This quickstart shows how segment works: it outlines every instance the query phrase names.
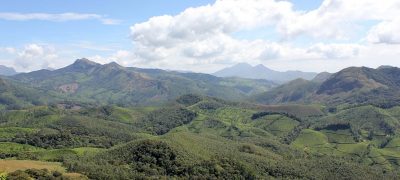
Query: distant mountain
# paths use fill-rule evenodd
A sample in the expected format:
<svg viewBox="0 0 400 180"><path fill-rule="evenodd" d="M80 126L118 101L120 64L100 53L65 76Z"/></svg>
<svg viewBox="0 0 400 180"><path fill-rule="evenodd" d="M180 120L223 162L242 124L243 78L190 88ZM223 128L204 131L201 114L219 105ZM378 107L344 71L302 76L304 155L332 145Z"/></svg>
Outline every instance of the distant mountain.
<svg viewBox="0 0 400 180"><path fill-rule="evenodd" d="M2 65L0 65L0 75L7 76L11 76L17 74L17 73L13 68Z"/></svg>
<svg viewBox="0 0 400 180"><path fill-rule="evenodd" d="M72 64L66 67L52 71L48 70L41 70L33 72L19 74L12 77L13 80L34 88L45 90L59 99L93 103L128 105L150 105L159 104L175 98L181 95L191 93L220 97L225 99L236 100L244 99L248 95L259 93L267 90L275 86L275 83L265 80L256 80L237 78L221 78L206 74L194 73L183 73L168 71L157 69L145 69L130 67L124 67L114 62L103 65L93 62L87 59L78 59Z"/></svg>
<svg viewBox="0 0 400 180"><path fill-rule="evenodd" d="M240 63L230 67L226 68L216 72L213 75L220 77L237 77L255 79L264 79L276 82L281 83L287 82L298 78L302 78L308 80L310 80L314 78L317 74L317 73L308 72L294 71L279 72L279 71L272 70L268 68L261 64L254 66L254 67L246 63Z"/></svg>
<svg viewBox="0 0 400 180"><path fill-rule="evenodd" d="M375 69L364 67L350 67L333 74L321 74L311 81L301 80L296 80L282 85L267 92L254 96L253 99L258 102L268 104L275 103L298 102L312 102L321 103L329 105L348 104L370 104L382 107L391 107L396 105L400 105L400 69L396 67L390 67L386 66Z"/></svg>

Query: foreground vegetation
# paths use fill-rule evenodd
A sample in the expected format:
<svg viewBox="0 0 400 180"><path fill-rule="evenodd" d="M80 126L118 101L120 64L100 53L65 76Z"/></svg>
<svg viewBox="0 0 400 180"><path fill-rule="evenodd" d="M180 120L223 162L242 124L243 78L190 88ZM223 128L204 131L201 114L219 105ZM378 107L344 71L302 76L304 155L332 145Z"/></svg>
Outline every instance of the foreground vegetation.
<svg viewBox="0 0 400 180"><path fill-rule="evenodd" d="M38 106L17 110L3 110L0 116L0 157L7 160L0 161L1 172L10 179L14 177L32 177L37 178L38 174L49 179L67 178L68 173L80 173L71 178L110 179L173 178L224 179L266 179L270 178L287 179L375 179L379 178L392 179L399 179L400 139L398 135L399 129L400 107L385 109L370 105L336 107L335 111L320 105L275 105L271 106L231 102L215 98L195 95L185 95L170 103L165 107L134 107L98 106L79 104L80 108L56 105Z"/></svg>

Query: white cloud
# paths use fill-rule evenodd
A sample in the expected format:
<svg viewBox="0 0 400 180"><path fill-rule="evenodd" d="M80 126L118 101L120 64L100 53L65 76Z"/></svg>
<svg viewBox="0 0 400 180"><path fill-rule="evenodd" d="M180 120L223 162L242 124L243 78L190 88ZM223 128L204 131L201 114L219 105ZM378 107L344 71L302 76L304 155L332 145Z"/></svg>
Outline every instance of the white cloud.
<svg viewBox="0 0 400 180"><path fill-rule="evenodd" d="M274 24L282 18L285 13L290 13L292 8L291 4L285 1L276 2L272 0L254 0L250 1L238 0L234 1L230 0L218 0L214 4L194 8L190 8L175 16L171 16L167 15L154 17L145 22L136 24L131 27L131 34L135 47L135 53L138 59L145 63L162 66L167 65L177 65L183 67L194 66L198 67L210 64L228 64L234 62L239 62L244 60L251 61L258 61L259 59L272 59L280 56L280 51L278 45L260 40L251 41L234 39L231 34L238 31L256 28Z"/></svg>
<svg viewBox="0 0 400 180"><path fill-rule="evenodd" d="M15 21L22 21L37 20L50 21L59 22L68 21L89 20L97 20L104 24L108 25L112 25L119 24L121 20L112 19L105 16L96 14L74 13L62 13L58 14L42 13L21 13L7 12L4 12L0 13L0 19L4 20Z"/></svg>
<svg viewBox="0 0 400 180"><path fill-rule="evenodd" d="M14 54L16 51L16 49L11 47L0 47L0 52L2 52L10 54Z"/></svg>
<svg viewBox="0 0 400 180"><path fill-rule="evenodd" d="M310 47L308 50L309 53L316 53L320 55L322 57L324 57L328 59L336 59L353 58L358 56L361 48L364 48L360 45L356 44L325 44L319 43Z"/></svg>
<svg viewBox="0 0 400 180"><path fill-rule="evenodd" d="M134 66L135 64L135 56L129 51L123 50L119 50L109 56L104 56L96 55L88 57L89 60L94 61L99 63L104 64L112 62L115 62L123 66Z"/></svg>
<svg viewBox="0 0 400 180"><path fill-rule="evenodd" d="M13 62L14 62L14 66L17 70L21 71L25 71L43 69L50 67L57 67L57 63L56 60L58 59L58 55L53 47L44 45L36 44L28 44L23 48L18 51Z"/></svg>
<svg viewBox="0 0 400 180"><path fill-rule="evenodd" d="M144 65L173 68L178 68L213 72L208 68L240 62L257 63L268 63L279 60L287 62L294 61L338 59L345 60L357 59L362 56L367 46L374 47L370 44L366 44L361 40L351 40L355 35L359 37L360 29L367 27L364 23L371 22L382 22L371 29L367 39L371 42L378 43L397 43L399 39L397 32L399 32L397 21L392 20L400 14L400 0L388 0L381 2L374 0L324 0L319 8L309 11L299 11L294 9L291 1L261 0L217 0L214 4L187 9L174 16L167 15L152 17L147 21L131 25L131 35L134 45L134 49L131 53L135 55L135 62ZM250 32L272 26L284 41L272 42L266 39L247 40L236 38L234 34L243 31ZM292 42L298 37L305 37L309 39L308 46L301 46L297 47Z"/></svg>
<svg viewBox="0 0 400 180"><path fill-rule="evenodd" d="M314 10L305 12L295 12L290 14L286 14L281 22L279 22L278 31L286 38L291 38L303 35L307 35L316 38L323 38L346 39L354 33L357 28L362 25L362 22L371 20L382 21L391 20L399 16L400 6L400 1L396 0L387 0L383 1L369 0L324 0L320 7ZM388 30L393 32L394 30Z"/></svg>
<svg viewBox="0 0 400 180"><path fill-rule="evenodd" d="M379 43L396 44L400 44L400 18L396 17L398 18L393 20L384 21L373 27L369 32L367 38L368 41L372 43Z"/></svg>

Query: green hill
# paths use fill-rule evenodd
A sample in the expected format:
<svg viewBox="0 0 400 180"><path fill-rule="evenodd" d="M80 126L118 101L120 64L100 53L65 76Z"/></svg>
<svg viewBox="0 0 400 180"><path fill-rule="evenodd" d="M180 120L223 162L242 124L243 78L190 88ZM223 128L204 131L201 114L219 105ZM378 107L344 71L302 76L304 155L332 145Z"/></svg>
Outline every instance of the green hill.
<svg viewBox="0 0 400 180"><path fill-rule="evenodd" d="M44 91L39 90L22 84L18 82L4 78L0 78L0 110L3 109L19 109L30 106L40 105L44 104L53 98L50 96Z"/></svg>
<svg viewBox="0 0 400 180"><path fill-rule="evenodd" d="M10 78L16 81L20 82L29 87L45 90L49 94L62 100L88 103L115 104L126 106L131 105L150 105L161 104L167 101L172 100L181 95L189 93L194 93L219 97L224 99L237 100L243 99L249 95L259 93L267 90L276 85L268 80L255 80L236 78L219 78L211 75L195 73L181 73L169 71L123 67L115 63L112 63L103 65L92 62L86 59L80 59L71 65L54 71L44 70L28 73L19 74Z"/></svg>
<svg viewBox="0 0 400 180"><path fill-rule="evenodd" d="M256 95L251 98L254 101L265 104L284 103L319 103L331 106L336 106L346 104L351 104L355 105L360 104L370 104L381 107L389 108L400 104L400 69L395 67L379 68L375 69L364 67L350 67L325 77L319 77L315 80L310 81L304 80L295 80L263 93Z"/></svg>

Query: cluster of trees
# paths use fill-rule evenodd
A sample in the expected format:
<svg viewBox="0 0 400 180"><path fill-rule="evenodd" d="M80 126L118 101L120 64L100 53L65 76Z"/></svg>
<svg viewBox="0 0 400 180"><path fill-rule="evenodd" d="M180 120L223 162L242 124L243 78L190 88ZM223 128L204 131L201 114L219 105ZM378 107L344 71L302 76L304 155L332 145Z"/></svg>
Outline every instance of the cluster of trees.
<svg viewBox="0 0 400 180"><path fill-rule="evenodd" d="M351 129L351 126L349 122L342 122L338 121L336 122L332 122L319 125L317 125L313 128L318 131L325 129L328 130L336 131L339 130L347 129Z"/></svg>
<svg viewBox="0 0 400 180"><path fill-rule="evenodd" d="M208 101L206 102L202 102L197 105L200 109L205 110L215 110L224 106L224 105L218 102L212 101Z"/></svg>
<svg viewBox="0 0 400 180"><path fill-rule="evenodd" d="M90 114L82 114L78 111L74 110L72 111L60 109L51 105L50 107L37 107L25 110L11 111L0 111L0 121L2 129L7 131L7 127L22 127L28 130L17 132L15 130L6 133L13 135L2 136L0 139L1 142L13 142L32 145L37 147L48 148L64 148L88 146L101 147L108 148L117 144L127 142L135 139L136 127L124 123L116 122L100 116L94 117ZM100 108L103 114L108 114L110 109L107 105L107 107Z"/></svg>
<svg viewBox="0 0 400 180"><path fill-rule="evenodd" d="M154 178L163 178L167 177L203 179L255 179L254 173L237 161L226 157L214 158L212 160L197 162L190 164L184 163L178 160L178 153L167 144L163 142L151 140L145 140L138 143L132 143L125 146L91 158L82 158L74 157L64 159L64 163L70 171L85 172L88 177L94 179L129 179Z"/></svg>
<svg viewBox="0 0 400 180"><path fill-rule="evenodd" d="M9 141L23 144L27 144L38 147L47 148L64 148L90 146L108 148L120 143L127 142L135 138L130 126L122 124L116 124L98 119L90 119L82 117L65 117L54 123L49 124L46 128L40 128L41 130L35 133L28 132L24 133L18 133L11 139Z"/></svg>
<svg viewBox="0 0 400 180"><path fill-rule="evenodd" d="M202 97L198 95L190 94L186 94L188 95L183 95L179 97L176 101L181 104L188 106L193 105L201 101L202 99Z"/></svg>
<svg viewBox="0 0 400 180"><path fill-rule="evenodd" d="M21 134L17 134L15 138L11 141L22 144L27 144L38 147L47 148L57 148L72 147L80 145L80 143L73 138L72 134L68 131L60 131L56 133L46 133L42 131L40 131L40 132L32 134L26 134L28 133Z"/></svg>
<svg viewBox="0 0 400 180"><path fill-rule="evenodd" d="M168 132L172 129L179 126L190 123L191 121L195 119L197 115L196 113L181 107L172 107L168 108L164 108L154 111L150 113L143 119L138 123L138 126L150 132L155 134L160 135L164 134Z"/></svg>
<svg viewBox="0 0 400 180"><path fill-rule="evenodd" d="M271 115L280 115L285 116L292 119L297 121L302 122L302 119L301 119L294 115L290 114L286 112L281 112L265 111L261 111L263 112L258 112L253 114L251 117L252 121L253 120L266 116Z"/></svg>

